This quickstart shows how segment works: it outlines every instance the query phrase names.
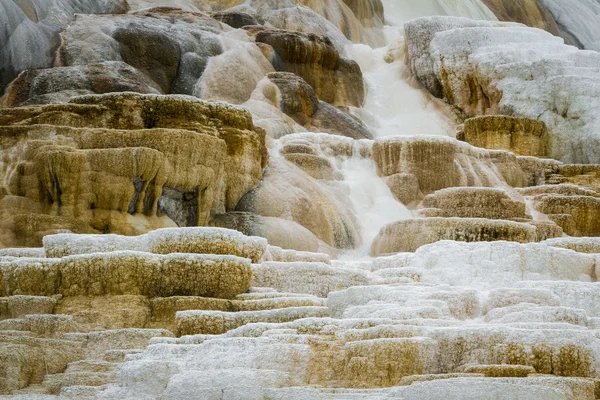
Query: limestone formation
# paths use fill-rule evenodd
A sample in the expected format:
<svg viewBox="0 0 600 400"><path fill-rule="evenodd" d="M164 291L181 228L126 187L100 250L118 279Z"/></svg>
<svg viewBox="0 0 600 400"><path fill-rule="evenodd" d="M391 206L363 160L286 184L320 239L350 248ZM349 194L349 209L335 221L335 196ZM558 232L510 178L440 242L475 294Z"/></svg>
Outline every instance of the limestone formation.
<svg viewBox="0 0 600 400"><path fill-rule="evenodd" d="M79 296L123 295L130 294L151 297L164 297L182 295L228 298L247 291L250 281L250 271L249 260L230 256L220 256L204 255L192 256L188 254L152 255L136 252L108 252L103 254L70 256L59 259L34 259L6 261L2 266L3 297L21 294L31 296L50 296L54 295Z"/></svg>
<svg viewBox="0 0 600 400"><path fill-rule="evenodd" d="M558 238L550 239L543 242L546 244L552 246L573 250L582 253L586 253L595 254L600 253L600 239L596 237L589 237L577 238L569 237L567 238Z"/></svg>
<svg viewBox="0 0 600 400"><path fill-rule="evenodd" d="M364 98L364 87L360 68L355 61L342 58L329 39L325 37L313 34L304 34L292 31L268 29L263 29L256 34L256 43L263 43L272 47L273 53L270 58L276 70L294 73L304 79L313 89L319 99L337 106L346 105L358 106L362 105Z"/></svg>
<svg viewBox="0 0 600 400"><path fill-rule="evenodd" d="M429 195L423 200L421 214L433 217L489 218L490 219L510 219L527 218L526 209L526 205L523 198L519 199L517 194L512 196L504 190L495 188L451 188L437 191L433 194Z"/></svg>
<svg viewBox="0 0 600 400"><path fill-rule="evenodd" d="M518 2L514 2L510 0L482 0L494 13L501 21L510 21L522 23L529 26L546 30L554 35L563 37L568 44L575 45L579 47L583 47L577 38L572 35L568 30L563 30L551 12L545 6L543 1L537 0L526 0Z"/></svg>
<svg viewBox="0 0 600 400"><path fill-rule="evenodd" d="M370 45L379 46L384 44L383 35L381 31L381 22L377 21L382 11L376 1L371 2L373 10L367 4L359 9L345 0L297 0L287 1L251 0L238 8L260 14L266 22L277 28L328 36L332 39L337 48L342 49L344 45L351 41L357 43L366 43Z"/></svg>
<svg viewBox="0 0 600 400"><path fill-rule="evenodd" d="M82 67L63 67L35 70L26 70L15 79L7 89L5 102L8 107L24 105L58 103L66 103L72 96L127 91L131 92L161 94L161 89L145 75L127 64L117 61L110 61L102 63L86 65Z"/></svg>
<svg viewBox="0 0 600 400"><path fill-rule="evenodd" d="M319 132L325 132L358 139L372 138L372 135L364 124L338 108L319 100L312 87L296 74L284 72L275 72L267 75L268 80L278 87L279 95L274 102L286 114L292 118L299 124L312 131ZM263 93L270 89L263 88Z"/></svg>
<svg viewBox="0 0 600 400"><path fill-rule="evenodd" d="M128 10L127 3L119 0L87 1L70 0L58 1L18 0L20 1L3 2L0 6L0 24L3 28L0 38L1 47L0 56L0 95L4 93L4 89L18 74L27 69L34 68L47 68L51 66L53 59L53 51L59 44L59 32L70 23L75 13L101 14L106 13L123 13Z"/></svg>
<svg viewBox="0 0 600 400"><path fill-rule="evenodd" d="M234 28L243 28L244 26L259 25L264 25L264 20L257 15L255 15L243 12L233 11L223 11L211 14L212 18L213 18Z"/></svg>
<svg viewBox="0 0 600 400"><path fill-rule="evenodd" d="M47 258L58 258L89 253L101 253L119 251L130 251L147 252L157 254L186 253L232 255L258 262L262 259L267 249L267 241L263 238L245 236L238 231L220 228L167 228L153 231L136 237L113 235L84 235L62 234L51 235L44 237L44 249Z"/></svg>
<svg viewBox="0 0 600 400"><path fill-rule="evenodd" d="M474 146L494 150L507 150L521 156L546 157L550 154L549 147L549 134L546 126L544 122L525 118L517 118L502 116L484 116L465 120L463 135L460 139L469 143Z"/></svg>
<svg viewBox="0 0 600 400"><path fill-rule="evenodd" d="M550 156L555 159L573 163L597 163L600 159L597 153L596 114L596 74L589 72L589 66L598 63L598 52L586 52L563 44L563 40L543 31L504 23L496 23L444 17L421 18L407 23L405 30L411 66L421 83L435 96L442 97L467 117L496 114L537 119L546 123L550 133ZM571 122L582 118L588 122L578 125Z"/></svg>
<svg viewBox="0 0 600 400"><path fill-rule="evenodd" d="M261 216L286 219L297 223L312 232L316 237L330 246L338 248L351 248L357 246L361 241L356 218L349 203L343 200L344 187L332 185L321 185L314 181L307 173L298 173L299 168L284 160L278 160L272 159L269 166L265 171L262 182L242 198L236 207L236 211L250 212Z"/></svg>
<svg viewBox="0 0 600 400"><path fill-rule="evenodd" d="M600 226L598 226L600 219L600 199L595 197L583 196L571 196L555 195L545 196L541 195L536 206L537 210L547 215L558 224L562 226L566 233L572 236L600 236Z"/></svg>
<svg viewBox="0 0 600 400"><path fill-rule="evenodd" d="M241 367L232 361L243 354L250 370L275 368L294 382L273 387L270 379L257 379L249 386L260 393L275 393L286 398L293 385L300 394L307 390L300 387L314 381L326 387L341 383L351 394L366 395L357 388L382 388L383 392L416 390L419 382L464 379L473 383L482 376L507 377L552 373L556 382L564 382L560 376L577 376L570 387L586 394L594 385L584 378L596 375L592 340L587 327L593 317L600 294L595 284L579 282L595 275L595 256L540 244L492 243L440 243L420 248L416 253L372 260L363 270L317 263L266 262L253 267L253 285L270 286L279 290L257 288L232 300L213 299L188 295L135 300L97 297L98 291L82 296L78 292L95 279L93 274L72 275L79 281L63 298L20 296L7 296L8 316L0 325L6 359L10 366L28 365L31 372L11 372L2 389L7 393L34 383L35 391L66 396L84 385L92 398L123 397L143 383L145 397L180 390L178 375L186 376L194 364L215 380L193 389L196 395L222 389L236 397L238 393L228 382L214 379ZM15 259L2 264L5 270L15 263L34 271L39 262L60 265L63 259L75 264L86 259L91 274L95 269L88 263L99 258L119 260L120 269L130 264L127 257L208 260L217 256L183 255L156 256L149 253L110 252L56 259ZM84 331L95 323L108 323L106 311L113 312L112 323L142 325L97 332ZM39 362L42 351L60 352L59 343L63 346L62 357ZM98 272L97 287L109 287L111 274ZM195 335L175 339L160 325ZM85 244L80 240L62 241L87 252L95 250ZM486 317L476 325L458 328L460 324L482 314ZM16 342L16 326L35 335ZM490 291L485 304L475 285L488 285ZM184 290L190 283L188 273L185 280L169 281ZM553 327L553 336L545 336L539 324ZM16 353L26 349L29 358L14 358ZM231 243L244 243L242 235L233 235ZM166 378L167 385L155 386L150 382ZM376 285L399 279L404 285ZM71 282L66 269L61 285ZM309 295L329 296L327 303ZM537 276L551 281L527 282ZM408 284L412 281L428 283L433 286ZM533 387L546 388L547 383L537 382ZM38 313L38 316L21 317L23 313ZM166 292L145 292L152 297ZM312 345L301 344L303 335ZM137 357L122 357L137 351ZM221 260L243 260L224 256ZM448 281L457 286L439 285ZM216 366L209 359L219 360Z"/></svg>
<svg viewBox="0 0 600 400"><path fill-rule="evenodd" d="M495 167L495 163L490 153L445 137L421 136L419 137L396 137L377 140L373 146L373 157L376 163L379 175L386 177L391 177L397 174L404 174L401 179L409 184L419 182L413 190L419 190L424 194L428 194L444 188L463 186L474 186L493 187L503 184L504 178ZM521 168L517 165L512 165L518 170L523 175ZM390 185L394 187L393 180Z"/></svg>
<svg viewBox="0 0 600 400"><path fill-rule="evenodd" d="M352 399L515 400L592 400L598 397L600 374L600 174L598 146L598 53L567 46L552 31L587 49L596 48L596 7L588 0L529 0L518 3L499 0L129 0L116 4L111 0L15 0L0 7L0 65L0 89L18 74L0 101L0 181L0 397L23 399L112 399L331 400Z"/></svg>
<svg viewBox="0 0 600 400"><path fill-rule="evenodd" d="M511 241L523 243L537 241L537 228L531 224L501 220L496 220L476 218L448 218L432 217L434 218L416 219L395 222L383 227L378 236L373 243L371 249L371 255L376 256L392 253L403 252L411 252L426 244L433 243L442 240L452 240L469 242L482 241Z"/></svg>
<svg viewBox="0 0 600 400"><path fill-rule="evenodd" d="M279 218L261 216L245 212L232 212L225 214L215 215L211 220L210 225L237 230L248 236L257 236L266 238L271 245L281 247L285 249L291 249L316 253L325 253L334 255L338 252L316 237L312 232L295 222Z"/></svg>
<svg viewBox="0 0 600 400"><path fill-rule="evenodd" d="M5 216L13 220L12 235L8 235L5 246L20 243L34 246L42 239L34 232L53 233L57 229L68 229L81 233L109 232L127 234L139 234L157 227L205 225L210 214L233 209L241 197L259 182L267 159L263 132L252 124L249 113L220 103L211 103L185 97L150 97L132 94L112 94L103 96L79 98L66 105L7 109L0 111L1 129L5 133L3 151L10 163L4 174L6 184L1 209ZM27 230L35 226L33 233Z"/></svg>

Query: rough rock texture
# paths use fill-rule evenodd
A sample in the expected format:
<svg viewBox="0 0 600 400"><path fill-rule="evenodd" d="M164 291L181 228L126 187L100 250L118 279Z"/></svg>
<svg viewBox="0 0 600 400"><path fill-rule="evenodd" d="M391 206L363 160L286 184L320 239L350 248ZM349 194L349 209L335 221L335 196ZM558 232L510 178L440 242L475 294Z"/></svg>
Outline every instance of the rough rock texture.
<svg viewBox="0 0 600 400"><path fill-rule="evenodd" d="M39 232L46 234L61 228L81 233L110 232L128 234L142 233L156 227L205 225L211 213L233 209L241 197L259 182L267 159L263 131L252 124L250 114L243 110L221 103L210 103L187 97L146 96L131 94L112 94L79 98L66 105L7 109L0 111L0 123L3 127L3 156L8 161L3 168L3 180L7 182L0 207L6 218L12 219L12 238L8 235L5 246L14 243L33 245L40 242ZM33 233L26 229L34 223L32 217L38 221Z"/></svg>
<svg viewBox="0 0 600 400"><path fill-rule="evenodd" d="M101 272L99 258L119 260L119 268L125 268L131 256L170 260L185 258L206 261L218 257L188 254L159 256L148 253L113 252L52 259L24 259L5 262L3 270L14 264L29 265L29 278L40 263L87 262L86 272L71 275L79 284L70 286L71 296L58 300L49 297L13 296L4 298L10 312L0 325L2 353L11 372L1 386L4 393L46 393L66 396L86 384L91 398L121 398L133 395L148 397L190 391L190 396L208 396L215 390L226 398L259 398L264 395L280 399L312 393L317 398L329 398L327 388L342 386L341 393L360 398L373 398L373 394L435 395L438 384L448 390L482 399L481 392L503 393L515 385L530 398L548 398L550 393L577 392L576 399L593 399L594 385L590 378L597 376L596 340L594 335L600 291L596 283L587 283L595 276L596 256L541 244L439 242L408 253L371 260L358 269L350 263L339 262L334 266L312 262L265 262L252 267L253 285L279 289L255 288L230 300L184 295L148 299L143 296L81 297L78 293L94 280L101 283L95 288L110 287L111 274ZM153 279L121 281L121 287L134 291L141 282L151 283ZM192 335L175 339L170 332L156 326L166 326ZM169 282L185 288L189 283L189 273ZM109 330L94 332L85 331L100 322ZM68 272L55 289L72 282ZM41 359L44 350L60 357ZM29 336L19 336L13 328L25 329ZM222 256L218 259L238 262L244 259ZM197 380L207 375L212 379L205 384ZM138 324L144 327L121 327L117 325ZM243 236L233 236L232 241L244 240ZM22 313L40 313L23 318ZM148 266L137 271L150 273ZM107 311L113 315L109 326ZM232 288L230 272L227 287ZM324 389L307 388L317 384ZM32 383L37 384L14 392ZM482 377L497 377L489 381Z"/></svg>
<svg viewBox="0 0 600 400"><path fill-rule="evenodd" d="M214 13L210 16L213 18L234 28L241 28L245 26L258 25L264 25L264 20L256 15L251 14L243 12L233 11L225 11Z"/></svg>
<svg viewBox="0 0 600 400"><path fill-rule="evenodd" d="M101 93L131 90L144 93L185 94L212 100L225 100L235 104L242 103L248 99L257 82L274 69L258 48L246 35L223 37L230 28L204 13L185 11L176 8L162 7L121 15L78 15L61 35L61 45L57 52L56 67L32 73L43 76L43 82L31 83L31 72L13 82L7 104L40 103L67 99L76 92ZM65 74L75 75L64 79Z"/></svg>
<svg viewBox="0 0 600 400"><path fill-rule="evenodd" d="M414 278L426 283L377 286L373 282L330 293L326 309L296 308L258 312L204 311L185 311L178 314L182 328L207 332L228 331L217 336L201 334L172 339L156 339L141 356L126 362L121 374L126 378L120 386L107 389L102 398L117 397L143 390L146 395L188 393L192 396L225 393L225 398L247 397L258 399L265 396L278 399L302 396L319 399L352 398L393 398L409 396L416 398L506 398L524 396L535 399L552 398L594 399L594 383L590 378L597 375L596 346L593 327L600 292L596 283L586 283L594 272L595 257L541 244L444 242L423 247L416 253L376 259L365 268L374 272L363 272L364 276L411 270ZM309 269L315 273L324 266L289 265L306 273L295 275L286 274L285 265L263 264L257 268L269 271L271 283L286 282L305 292L313 289L304 278ZM286 322L275 322L312 312L329 312L330 317L312 317ZM161 385L147 386L157 377L156 364L161 365ZM242 321L256 321L235 328ZM488 288L485 297L478 287ZM211 377L210 381L199 380L206 375ZM192 376L197 384L190 388ZM240 354L244 364L240 367Z"/></svg>
<svg viewBox="0 0 600 400"><path fill-rule="evenodd" d="M161 89L145 75L129 65L119 61L110 61L102 63L86 65L82 67L60 67L48 69L32 70L26 70L15 79L7 89L5 105L9 107L24 105L58 103L68 102L71 97L79 95L127 91L132 92L161 94Z"/></svg>
<svg viewBox="0 0 600 400"><path fill-rule="evenodd" d="M89 253L101 253L117 251L130 251L147 252L157 254L186 253L232 255L250 259L254 262L261 260L267 248L267 241L263 238L246 236L238 231L220 228L167 228L153 231L143 235L133 237L114 235L85 235L63 234L51 235L44 237L44 250L48 258L58 258Z"/></svg>
<svg viewBox="0 0 600 400"><path fill-rule="evenodd" d="M591 400L599 396L600 258L597 238L575 238L564 235L598 234L599 165L566 164L542 157L564 148L555 138L581 134L572 146L592 155L597 57L565 46L542 31L506 23L434 18L407 23L408 42L400 38L403 22L413 15L449 14L495 20L481 0L364 0L127 0L128 15L78 15L64 31L54 68L23 72L2 104L66 102L72 94L129 90L153 92L88 96L62 104L0 110L0 246L35 245L43 248L0 250L0 393L23 399L287 399ZM35 0L13 0L31 20L42 17ZM482 148L450 138L463 127L462 135L486 140ZM561 20L589 0L570 0ZM390 47L377 49L349 42L383 43L384 33ZM504 11L534 10L524 2ZM176 92L203 98L164 96ZM427 93L420 84L453 104Z"/></svg>
<svg viewBox="0 0 600 400"><path fill-rule="evenodd" d="M597 153L598 145L596 106L597 72L592 68L600 60L598 53L583 51L563 44L563 40L541 30L473 21L458 18L435 17L416 20L406 24L406 37L412 70L431 93L443 98L467 116L498 114L536 119L545 122L550 132L550 157L566 162L597 163L600 159Z"/></svg>
<svg viewBox="0 0 600 400"><path fill-rule="evenodd" d="M381 23L377 21L378 15L377 11L372 12L363 6L362 10L356 10L344 0L251 0L238 8L258 13L264 18L266 22L277 28L321 35L329 36L339 49L351 41L358 43L366 43L371 45L380 46L384 44L383 35L381 31ZM378 7L377 2L373 2L376 9ZM238 4L243 2L238 0Z"/></svg>
<svg viewBox="0 0 600 400"><path fill-rule="evenodd" d="M335 250L316 237L312 232L295 222L279 218L267 217L257 215L245 212L232 212L225 214L215 215L211 220L210 225L237 230L248 236L258 236L266 238L271 245L293 250L321 253L336 254Z"/></svg>
<svg viewBox="0 0 600 400"><path fill-rule="evenodd" d="M563 31L555 19L553 15L545 6L543 0L525 0L517 2L509 0L482 0L501 21L510 21L522 23L528 26L543 29L551 33L556 36L560 36L564 38L567 44L575 45L582 48L580 41L567 31Z"/></svg>
<svg viewBox="0 0 600 400"><path fill-rule="evenodd" d="M119 0L86 1L76 0L51 1L23 0L18 1L2 2L0 6L0 24L3 28L0 34L0 95L4 93L5 86L24 70L31 68L45 68L50 67L53 60L53 51L59 44L58 34L72 19L75 13L122 13L128 10L127 3Z"/></svg>
<svg viewBox="0 0 600 400"><path fill-rule="evenodd" d="M504 219L527 218L526 209L526 205L523 198L513 194L512 196L504 190L495 188L451 188L437 191L433 194L429 195L423 200L422 205L425 209L420 213L427 216L446 217L477 218Z"/></svg>
<svg viewBox="0 0 600 400"><path fill-rule="evenodd" d="M537 230L535 226L525 223L478 218L447 218L433 217L435 218L415 219L395 222L383 227L371 247L371 256L401 252L411 252L426 244L433 243L442 240L452 240L469 242L486 241L510 241L524 243L537 241Z"/></svg>
<svg viewBox="0 0 600 400"><path fill-rule="evenodd" d="M356 218L349 203L344 201L342 195L344 188L331 185L321 185L306 174L298 173L299 168L284 160L278 160L272 159L264 174L263 179L260 184L241 199L237 206L236 211L250 212L261 216L285 219L296 222L307 229L328 245L338 248L351 248L357 246L361 241Z"/></svg>
<svg viewBox="0 0 600 400"><path fill-rule="evenodd" d="M436 136L427 136L405 137L401 136L376 140L373 146L373 157L376 163L379 175L388 178L388 184L395 193L397 182L401 191L408 190L405 184L412 185L413 196L407 193L399 193L396 197L415 200L414 195L419 193L428 194L443 188L465 186L481 186L486 187L503 186L505 178L513 186L524 186L523 170L518 164L516 159L511 160L512 168L503 170L497 168L493 154L446 137Z"/></svg>
<svg viewBox="0 0 600 400"><path fill-rule="evenodd" d="M545 214L559 225L562 226L566 233L572 236L600 236L600 199L594 197L586 196L542 195L537 199L536 209Z"/></svg>
<svg viewBox="0 0 600 400"><path fill-rule="evenodd" d="M517 118L502 116L487 116L467 119L464 124L464 129L460 139L465 141L474 146L494 150L507 150L521 156L546 157L550 154L549 143L549 134L546 126L544 122L525 118Z"/></svg>
<svg viewBox="0 0 600 400"><path fill-rule="evenodd" d="M20 294L35 296L48 296L60 294L66 296L94 296L131 294L152 297L161 297L183 295L230 298L247 290L250 283L250 260L231 256L177 254L163 255L136 252L117 252L97 254L68 256L60 259L29 259L8 261L2 264L1 277L3 283L2 296L8 296Z"/></svg>
<svg viewBox="0 0 600 400"><path fill-rule="evenodd" d="M331 42L327 37L290 31L269 29L265 29L256 34L256 42L271 46L273 53L270 58L276 70L281 71L291 72L303 78L314 90L319 99L337 106L348 105L360 107L364 100L364 88L361 70L355 61L342 58Z"/></svg>
<svg viewBox="0 0 600 400"><path fill-rule="evenodd" d="M543 242L545 244L556 247L564 248L576 251L582 253L589 253L593 254L600 253L600 239L596 237L586 237L582 238L560 238L550 239Z"/></svg>
<svg viewBox="0 0 600 400"><path fill-rule="evenodd" d="M364 124L341 110L329 104L319 100L312 87L296 74L283 72L276 72L267 75L268 80L276 86L279 92L273 102L277 104L281 111L292 118L299 124L312 131L319 132L325 132L358 139L372 138L372 135ZM263 93L268 93L269 89L264 87Z"/></svg>

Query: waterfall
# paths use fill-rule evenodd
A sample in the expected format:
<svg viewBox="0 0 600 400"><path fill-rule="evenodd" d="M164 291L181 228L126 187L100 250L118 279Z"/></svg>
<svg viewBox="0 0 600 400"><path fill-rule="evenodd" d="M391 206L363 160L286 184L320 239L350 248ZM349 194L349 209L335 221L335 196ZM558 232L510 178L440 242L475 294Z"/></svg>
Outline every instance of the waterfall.
<svg viewBox="0 0 600 400"><path fill-rule="evenodd" d="M373 48L364 44L348 44L345 49L345 56L354 59L360 66L368 89L364 106L356 111L373 132L376 139L397 136L455 136L456 123L446 103L434 97L424 89L411 74L401 26L406 20L429 15L446 15L461 16L476 19L497 20L490 10L479 0L460 2L440 0L389 0L384 2L387 24L384 28L387 46L379 48ZM346 186L349 198L355 213L362 239L362 243L357 249L343 252L340 257L346 261L367 258L371 244L383 226L393 222L413 218L418 216L396 199L382 177L378 176L375 163L370 157L363 157L359 151L354 151L352 157L327 156L331 165L337 165L343 177L342 184ZM270 150L272 154L279 152L277 145ZM324 187L329 184L319 181Z"/></svg>

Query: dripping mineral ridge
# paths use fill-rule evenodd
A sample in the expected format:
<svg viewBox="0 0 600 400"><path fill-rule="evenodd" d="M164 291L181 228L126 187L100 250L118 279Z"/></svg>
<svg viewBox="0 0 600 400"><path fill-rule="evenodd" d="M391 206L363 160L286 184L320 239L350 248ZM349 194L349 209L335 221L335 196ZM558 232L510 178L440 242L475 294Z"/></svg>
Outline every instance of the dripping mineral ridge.
<svg viewBox="0 0 600 400"><path fill-rule="evenodd" d="M600 0L0 0L0 399L259 400L600 400L600 33Z"/></svg>

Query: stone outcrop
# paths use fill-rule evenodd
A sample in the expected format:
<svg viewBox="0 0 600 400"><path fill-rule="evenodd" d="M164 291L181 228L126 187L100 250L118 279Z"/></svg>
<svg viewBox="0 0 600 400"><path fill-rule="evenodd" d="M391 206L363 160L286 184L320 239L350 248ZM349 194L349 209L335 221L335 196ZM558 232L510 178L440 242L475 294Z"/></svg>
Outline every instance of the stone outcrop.
<svg viewBox="0 0 600 400"><path fill-rule="evenodd" d="M464 393L478 399L483 393L504 394L526 394L528 398L543 399L568 382L567 392L575 391L581 399L593 399L596 371L593 330L589 325L597 303L598 289L594 283L586 283L594 272L594 256L539 244L495 243L446 243L422 247L417 253L377 259L364 268L373 271L342 278L359 285L330 293L326 308L313 301L312 306L250 311L244 306L237 313L232 306L212 311L181 311L175 314L182 332L220 333L156 339L140 357L126 361L122 373L125 377L142 376L146 386L156 374L149 373L156 364L170 366L161 377L168 384L158 387L122 385L105 390L104 396L123 396L133 390L168 396L187 391L191 384L180 380L194 378L196 395L225 390L232 397L245 396L250 390L276 398L307 396L327 398L332 387L343 386L335 390L359 398L368 398L374 394L426 397L441 390L457 399ZM304 292L326 289L324 274L337 272L337 279L350 272L321 265L300 264L292 265L267 263L256 267L257 279L272 284L293 286ZM413 278L429 284L375 285L369 278L397 273L411 270ZM245 375L260 368L261 374L252 374L252 380L246 380L234 361L242 353L245 357ZM308 280L308 271L323 278ZM276 384L268 371L277 371ZM475 288L473 284L486 287L485 293ZM198 381L207 374L212 377L210 381ZM208 360L217 355L220 360L215 364ZM201 366L202 375L190 371ZM441 285L437 282L451 282L453 286ZM244 385L231 384L231 378ZM305 272L291 275L290 270ZM318 382L322 389L311 387Z"/></svg>
<svg viewBox="0 0 600 400"><path fill-rule="evenodd" d="M270 244L286 249L291 249L316 253L325 253L335 255L337 251L316 237L312 232L295 222L280 218L266 217L244 212L231 212L225 214L215 215L211 220L210 225L236 230L248 236L258 236L266 238Z"/></svg>
<svg viewBox="0 0 600 400"><path fill-rule="evenodd" d="M103 253L119 251L126 251L143 252L157 254L186 253L203 254L234 255L241 258L247 258L255 262L260 262L267 249L267 240L263 238L245 236L238 231L220 228L197 228L169 228L156 230L140 236L98 235L87 235L59 234L46 236L43 242L46 258L59 258L90 253Z"/></svg>
<svg viewBox="0 0 600 400"><path fill-rule="evenodd" d="M3 173L6 184L1 207L6 219L13 219L8 225L13 234L5 243L39 244L42 235L60 229L68 229L81 233L109 232L126 234L139 233L163 226L193 226L206 224L211 213L232 210L240 198L260 181L267 158L263 131L253 126L249 113L221 103L210 103L187 97L144 96L133 94L112 94L80 98L66 105L7 109L0 111L0 124L4 133L3 156L9 161Z"/></svg>
<svg viewBox="0 0 600 400"><path fill-rule="evenodd" d="M3 297L21 294L31 296L51 296L55 295L72 296L139 295L150 297L164 297L182 295L228 298L247 291L250 283L250 260L229 256L199 255L193 256L188 254L150 255L146 253L118 251L92 255L80 255L70 256L59 259L33 259L23 262L17 260L4 262L2 267Z"/></svg>
<svg viewBox="0 0 600 400"><path fill-rule="evenodd" d="M422 203L423 208L420 213L427 216L434 217L486 218L491 219L508 219L528 218L526 211L526 205L524 199L515 194L511 195L504 190L496 188L450 188L437 191L433 194L426 196Z"/></svg>
<svg viewBox="0 0 600 400"><path fill-rule="evenodd" d="M57 52L55 67L26 73L13 83L6 102L8 106L27 103L47 103L53 101L64 101L74 94L116 92L128 90L144 93L185 94L207 99L228 101L237 105L247 100L258 81L273 69L256 45L252 44L245 35L232 39L223 39L221 35L232 29L203 13L167 7L159 7L122 15L77 15L72 23L61 34L61 44Z"/></svg>
<svg viewBox="0 0 600 400"><path fill-rule="evenodd" d="M600 157L597 153L598 145L596 106L597 74L589 71L589 65L595 65L599 58L598 53L582 51L564 44L562 39L540 30L498 23L443 17L417 19L406 24L406 38L412 71L429 91L457 108L467 117L496 114L535 119L545 122L550 132L550 157L564 162L575 163L598 163ZM572 122L583 118L588 122L579 125ZM572 104L582 105L573 109Z"/></svg>
<svg viewBox="0 0 600 400"><path fill-rule="evenodd" d="M161 94L161 90L157 84L136 69L120 61L110 61L102 63L73 67L63 67L35 70L26 70L15 79L7 89L5 105L9 107L38 104L65 103L69 101L71 97L90 94L116 92L129 92Z"/></svg>
<svg viewBox="0 0 600 400"><path fill-rule="evenodd" d="M241 28L245 26L258 25L264 25L264 20L257 15L247 13L239 11L234 11L230 10L228 11L223 11L211 14L211 17L234 28Z"/></svg>
<svg viewBox="0 0 600 400"><path fill-rule="evenodd" d="M479 218L448 218L432 217L434 218L415 219L395 222L384 226L370 248L372 256L401 252L412 252L424 245L443 240L450 240L470 242L487 241L511 241L524 243L537 241L536 227L530 224L501 220L495 220Z"/></svg>
<svg viewBox="0 0 600 400"><path fill-rule="evenodd" d="M537 0L526 0L518 2L514 2L510 0L482 0L501 21L509 21L521 23L531 27L543 29L551 33L556 36L560 36L564 38L567 44L583 47L577 38L565 30L561 28L550 11L545 6L543 1Z"/></svg>
<svg viewBox="0 0 600 400"><path fill-rule="evenodd" d="M265 170L263 179L257 187L253 189L241 199L237 206L235 211L249 212L261 216L286 219L297 223L310 231L319 239L328 245L338 248L353 248L362 242L357 221L350 203L343 199L344 188L340 186L320 184L305 173L299 173L299 168L282 159L272 159L269 166Z"/></svg>
<svg viewBox="0 0 600 400"><path fill-rule="evenodd" d="M269 87L264 87L262 90L265 97L275 97L270 100L280 108L282 112L291 117L296 122L312 132L324 132L359 139L372 138L372 135L364 124L345 112L323 101L319 100L312 87L296 74L284 72L275 72L267 75L268 80L278 88L278 96L268 96L271 92Z"/></svg>
<svg viewBox="0 0 600 400"><path fill-rule="evenodd" d="M358 107L364 102L364 87L361 69L355 61L342 58L328 38L314 34L305 34L292 31L269 29L262 29L255 35L256 42L268 45L272 48L272 53L267 56L277 71L291 72L303 78L313 89L319 99L337 106L349 105Z"/></svg>
<svg viewBox="0 0 600 400"><path fill-rule="evenodd" d="M497 20L481 0L444 1L260 0L127 0L128 14L68 16L54 68L24 71L11 86L2 104L27 106L0 110L0 246L38 246L0 249L0 396L43 399L219 399L223 400L462 399L592 400L599 396L600 247L599 234L600 167L562 163L594 160L595 90L598 56L564 45L543 31ZM383 40L383 20L388 41L412 13L462 15L486 19L428 18L407 23L404 38L381 50L349 42L377 43ZM29 20L46 19L38 0L13 0ZM526 18L522 11L551 0L538 0L504 7L509 19ZM573 158L557 156L571 136ZM55 0L47 1L52 18Z"/></svg>
<svg viewBox="0 0 600 400"><path fill-rule="evenodd" d="M545 165L534 160L520 158L506 152L496 152L479 149L456 140L440 136L425 136L405 137L401 136L376 140L373 146L373 156L380 176L385 177L393 193L406 204L422 199L423 195L429 194L441 189L453 187L494 187L508 184L514 187L533 185L546 176Z"/></svg>
<svg viewBox="0 0 600 400"><path fill-rule="evenodd" d="M545 214L563 228L566 233L571 236L600 236L600 199L594 197L586 196L540 195L536 200L536 209Z"/></svg>
<svg viewBox="0 0 600 400"><path fill-rule="evenodd" d="M494 150L503 150L510 151L521 156L546 157L550 154L549 143L549 134L545 123L541 121L524 118L518 118L503 116L485 116L467 119L464 124L464 129L459 138L469 143L474 146Z"/></svg>
<svg viewBox="0 0 600 400"><path fill-rule="evenodd" d="M369 2L357 8L354 4L345 0L296 0L288 1L252 0L237 8L259 14L269 24L280 29L291 30L306 33L311 33L330 37L338 49L343 49L344 45L351 42L364 43L375 46L385 45L382 30L382 7L378 0Z"/></svg>
<svg viewBox="0 0 600 400"><path fill-rule="evenodd" d="M570 237L566 237L560 238L549 239L543 242L545 244L551 246L573 250L580 253L586 253L595 254L600 253L600 238L596 237L583 237L578 238Z"/></svg>
<svg viewBox="0 0 600 400"><path fill-rule="evenodd" d="M3 289L62 291L65 297L15 295L0 298L0 339L4 364L11 367L1 387L3 393L25 394L84 395L94 398L125 397L132 391L145 396L171 395L191 386L178 379L199 368L211 378L210 383L193 387L194 395L204 395L217 387L234 397L243 394L228 380L218 380L242 369L244 375L233 375L239 380L256 369L281 373L286 377L275 385L261 374L246 382L242 389L272 393L280 398L328 391L306 387L308 379L327 389L342 384L343 392L363 399L375 390L379 393L432 393L431 382L448 382L448 390L468 391L459 382L464 379L472 388L502 379L532 379L526 387L519 381L519 393L545 393L549 379L558 384L570 378L569 390L577 390L578 399L593 399L593 377L597 375L593 329L599 296L596 283L588 283L596 273L596 256L542 244L443 242L422 247L415 252L368 260L359 270L350 263L327 264L316 262L260 262L252 267L252 289L232 283L247 280L250 260L231 256L114 251L106 246L98 253L94 236L58 236L48 238L44 252L52 254L61 246L58 254L96 252L55 258L1 258L0 269L9 282ZM202 236L179 235L176 241L153 248L146 246L145 251L209 251L222 247L212 229L195 228ZM131 265L132 257L162 264L161 279L137 279L135 274L153 274L150 264L123 275L107 271L109 261L122 272ZM256 240L229 232L227 249L241 248ZM219 278L204 269L222 267L226 264L244 266ZM211 291L210 281L227 291L210 293L227 298L201 297L198 289ZM184 229L151 233L157 238L167 239ZM58 275L35 282L35 276L53 271ZM152 242L143 238L119 238L119 242ZM205 280L207 284L195 285L195 277ZM175 273L181 267L190 269L184 274ZM208 263L202 268L193 268L194 263ZM239 365L240 354L248 364ZM518 382L507 381L510 389ZM551 374L540 380L537 374Z"/></svg>
<svg viewBox="0 0 600 400"><path fill-rule="evenodd" d="M549 184L573 184L593 191L597 193L600 192L600 166L596 164L563 164L556 167L553 175L549 176L547 180Z"/></svg>
<svg viewBox="0 0 600 400"><path fill-rule="evenodd" d="M4 89L18 74L27 69L34 68L47 68L51 66L53 59L53 52L59 44L59 32L71 22L75 13L101 14L123 13L128 10L127 3L120 0L110 0L98 2L84 2L76 0L57 1L19 0L20 1L3 2L0 6L0 24L3 28L0 38L1 47L0 54L0 95L4 94Z"/></svg>

